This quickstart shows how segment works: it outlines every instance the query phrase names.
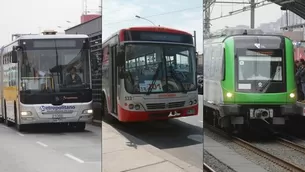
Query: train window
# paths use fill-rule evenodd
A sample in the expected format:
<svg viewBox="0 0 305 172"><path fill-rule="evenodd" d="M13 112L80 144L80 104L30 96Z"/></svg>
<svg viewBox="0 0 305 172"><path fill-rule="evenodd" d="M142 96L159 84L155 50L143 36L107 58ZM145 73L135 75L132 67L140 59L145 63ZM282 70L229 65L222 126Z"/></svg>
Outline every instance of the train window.
<svg viewBox="0 0 305 172"><path fill-rule="evenodd" d="M213 45L211 49L212 50L211 63L211 69L210 71L211 77L214 81L216 78L216 74L217 70L216 72L217 66L217 58L218 54L217 49L215 45Z"/></svg>
<svg viewBox="0 0 305 172"><path fill-rule="evenodd" d="M215 57L214 62L215 60L214 67L214 77L216 80L220 80L222 76L221 72L222 62L222 48L220 44L219 44L215 46L214 47L214 59Z"/></svg>
<svg viewBox="0 0 305 172"><path fill-rule="evenodd" d="M204 78L206 79L210 79L210 70L211 68L210 63L211 59L210 61L212 51L209 50L211 50L209 46L206 46L204 55Z"/></svg>

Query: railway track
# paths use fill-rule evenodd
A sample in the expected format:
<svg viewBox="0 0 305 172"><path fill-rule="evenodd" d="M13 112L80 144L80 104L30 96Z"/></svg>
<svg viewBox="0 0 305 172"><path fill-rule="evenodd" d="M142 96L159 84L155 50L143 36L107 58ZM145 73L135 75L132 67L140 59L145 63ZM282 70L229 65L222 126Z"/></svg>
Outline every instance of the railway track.
<svg viewBox="0 0 305 172"><path fill-rule="evenodd" d="M286 161L271 154L246 141L240 138L233 136L228 135L227 133L206 123L203 126L214 132L227 138L231 140L236 144L260 156L277 165L289 171L296 172L305 172L305 167L304 169L300 167L299 166ZM300 152L305 153L305 148L301 146L289 141L282 138L278 138L277 141L284 145L289 147Z"/></svg>
<svg viewBox="0 0 305 172"><path fill-rule="evenodd" d="M286 139L279 137L277 138L277 142L285 146L295 150L301 153L305 154L305 147L297 144Z"/></svg>
<svg viewBox="0 0 305 172"><path fill-rule="evenodd" d="M215 170L210 167L210 166L205 163L203 165L204 172L217 172Z"/></svg>

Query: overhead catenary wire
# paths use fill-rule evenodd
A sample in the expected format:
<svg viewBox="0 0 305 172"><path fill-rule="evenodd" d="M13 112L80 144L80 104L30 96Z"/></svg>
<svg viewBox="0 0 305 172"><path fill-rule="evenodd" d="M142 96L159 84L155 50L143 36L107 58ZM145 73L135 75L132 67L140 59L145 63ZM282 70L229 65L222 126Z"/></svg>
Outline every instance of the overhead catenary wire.
<svg viewBox="0 0 305 172"><path fill-rule="evenodd" d="M171 14L180 12L187 11L191 10L198 9L202 8L202 6L195 6L197 7L186 8L178 10L166 12L165 13L161 13L153 15L147 16L143 16L144 18L148 18L160 16ZM103 25L108 25L117 24L130 21L134 21L138 19L134 19L134 18L132 19L123 20L119 21L106 23Z"/></svg>

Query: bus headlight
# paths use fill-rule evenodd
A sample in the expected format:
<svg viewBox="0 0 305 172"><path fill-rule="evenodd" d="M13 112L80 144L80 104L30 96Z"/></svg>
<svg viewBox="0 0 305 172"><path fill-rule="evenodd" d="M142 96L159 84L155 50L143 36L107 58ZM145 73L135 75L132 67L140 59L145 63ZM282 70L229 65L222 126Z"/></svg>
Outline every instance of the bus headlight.
<svg viewBox="0 0 305 172"><path fill-rule="evenodd" d="M225 95L229 98L230 98L234 95L233 94L229 92Z"/></svg>
<svg viewBox="0 0 305 172"><path fill-rule="evenodd" d="M93 110L91 109L87 109L83 111L83 114L93 114Z"/></svg>
<svg viewBox="0 0 305 172"><path fill-rule="evenodd" d="M133 109L134 107L134 105L133 104L129 104L129 109Z"/></svg>
<svg viewBox="0 0 305 172"><path fill-rule="evenodd" d="M134 106L135 110L139 110L140 109L140 105L138 104L137 104Z"/></svg>
<svg viewBox="0 0 305 172"><path fill-rule="evenodd" d="M290 98L294 98L295 96L295 94L294 93L290 93L289 97L290 95Z"/></svg>
<svg viewBox="0 0 305 172"><path fill-rule="evenodd" d="M20 114L22 116L31 116L33 114L31 112L27 111L21 111Z"/></svg>

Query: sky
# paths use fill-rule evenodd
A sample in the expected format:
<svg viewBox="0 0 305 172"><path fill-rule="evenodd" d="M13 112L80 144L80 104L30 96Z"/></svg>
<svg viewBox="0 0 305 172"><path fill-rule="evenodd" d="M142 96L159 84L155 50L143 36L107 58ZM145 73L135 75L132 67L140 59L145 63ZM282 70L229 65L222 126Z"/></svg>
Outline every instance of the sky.
<svg viewBox="0 0 305 172"><path fill-rule="evenodd" d="M105 39L113 33L120 29L133 26L148 26L153 25L146 20L135 18L136 15L147 18L157 25L179 29L192 33L196 30L197 40L197 51L202 54L202 0L153 0L103 0L103 39ZM0 6L0 14L1 18L0 29L0 45L10 44L11 39L11 35L17 33L38 33L46 29L53 29L62 32L66 29L80 23L80 19L83 9L83 0L54 0L50 1L44 0L11 0L5 2L5 4ZM216 30L224 28L225 26L246 25L250 25L250 11L241 14L217 20L212 20L212 30ZM256 9L256 26L262 23L271 22L276 20L284 13L280 11L280 6L274 4ZM212 11L212 18L218 17L226 14L230 11L240 9L244 5L216 4ZM98 12L100 9L101 0L87 0L87 7L90 12ZM222 0L225 1L233 1L231 0Z"/></svg>

